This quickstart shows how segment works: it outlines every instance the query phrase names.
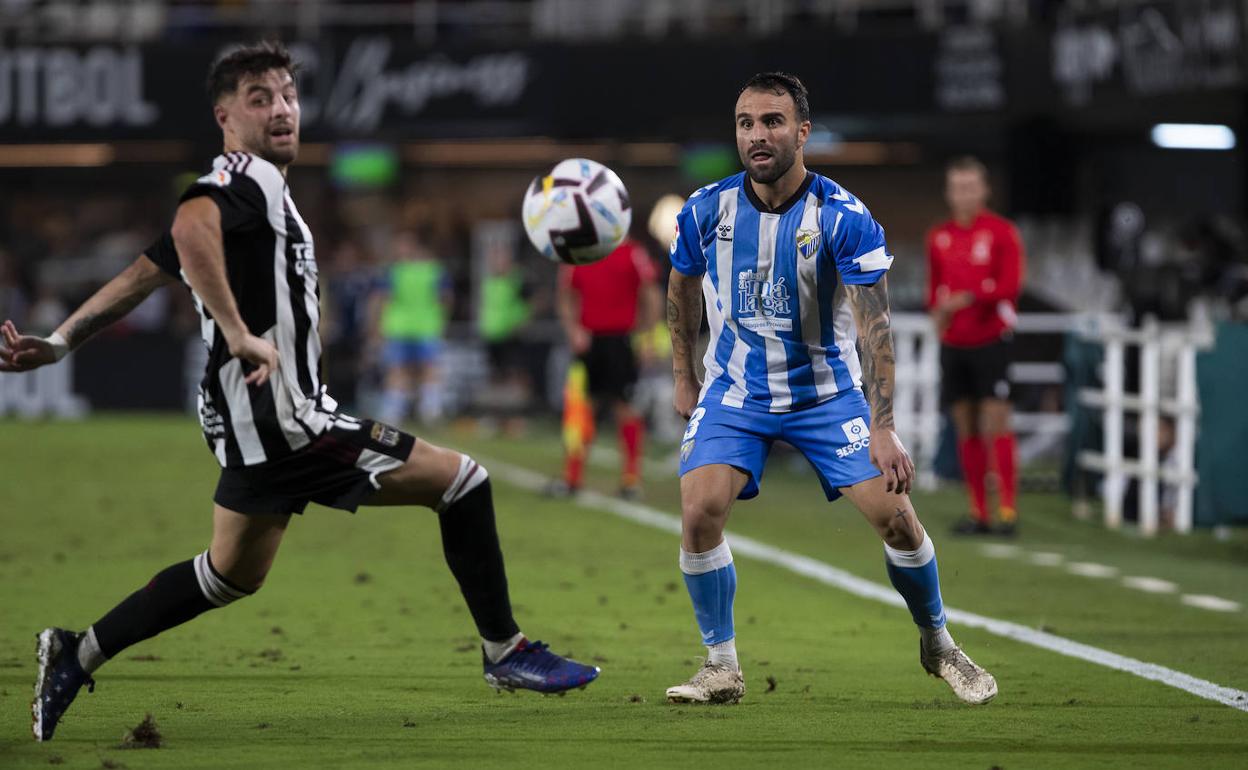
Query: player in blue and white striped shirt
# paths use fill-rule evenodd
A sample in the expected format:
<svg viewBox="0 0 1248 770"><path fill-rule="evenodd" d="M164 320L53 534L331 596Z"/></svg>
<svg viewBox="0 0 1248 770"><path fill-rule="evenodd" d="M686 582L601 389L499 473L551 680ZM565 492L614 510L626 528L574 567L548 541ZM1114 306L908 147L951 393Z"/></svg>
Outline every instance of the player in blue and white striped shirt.
<svg viewBox="0 0 1248 770"><path fill-rule="evenodd" d="M814 466L829 502L845 494L863 513L884 539L887 571L920 629L922 667L945 680L966 703L985 703L997 694L996 680L958 649L946 629L934 550L907 497L915 468L893 428L894 361L885 275L893 261L886 248L883 230L862 203L832 180L806 170L801 152L811 128L807 90L795 76L768 72L751 78L739 93L735 113L737 148L746 171L697 190L680 213L672 249L667 318L673 342L676 409L689 420L681 447L682 541L680 564L708 654L706 664L687 682L666 690L672 702L737 702L745 692L737 657L732 612L737 577L723 532L733 500L757 496L770 444L780 439L794 445ZM693 358L704 300L710 329L703 384L697 378ZM855 340L863 341L861 362Z"/></svg>

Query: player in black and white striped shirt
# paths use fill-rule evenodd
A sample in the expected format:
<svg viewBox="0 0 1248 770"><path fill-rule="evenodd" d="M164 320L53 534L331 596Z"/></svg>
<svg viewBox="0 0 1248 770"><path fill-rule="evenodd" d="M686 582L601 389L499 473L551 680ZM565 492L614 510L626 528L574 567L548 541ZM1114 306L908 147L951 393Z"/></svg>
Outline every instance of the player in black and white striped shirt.
<svg viewBox="0 0 1248 770"><path fill-rule="evenodd" d="M155 289L180 278L193 292L210 358L200 389L200 418L205 436L223 471L215 495L213 538L208 550L161 572L81 634L51 627L38 635L39 677L32 709L36 740L50 740L61 716L96 668L131 645L257 591L267 576L292 513L302 513L308 501L352 511L361 505L422 505L438 511L445 555L482 637L485 678L493 687L558 692L590 683L599 669L556 656L541 642L527 642L513 619L487 472L468 456L429 444L390 426L341 414L320 383L319 297L313 240L286 187L285 171L299 150L299 108L293 63L281 45L263 44L237 49L213 65L208 82L215 118L223 133L225 152L183 196L172 229L118 276L87 301L48 339L22 336L8 320L0 330L0 371L24 371L57 361L101 329L125 315Z"/></svg>

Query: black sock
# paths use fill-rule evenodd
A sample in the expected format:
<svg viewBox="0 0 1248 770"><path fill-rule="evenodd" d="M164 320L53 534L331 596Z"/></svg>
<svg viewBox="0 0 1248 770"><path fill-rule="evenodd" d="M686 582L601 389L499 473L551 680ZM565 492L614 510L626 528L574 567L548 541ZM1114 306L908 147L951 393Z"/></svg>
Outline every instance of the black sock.
<svg viewBox="0 0 1248 770"><path fill-rule="evenodd" d="M503 559L496 528L491 486L488 479L438 513L445 558L458 583L481 636L489 641L505 641L520 632L512 614Z"/></svg>
<svg viewBox="0 0 1248 770"><path fill-rule="evenodd" d="M160 572L143 588L133 593L100 619L93 626L100 650L106 657L111 658L128 647L190 620L208 610L222 606L252 593L232 585L217 573L206 551L193 559L173 565Z"/></svg>

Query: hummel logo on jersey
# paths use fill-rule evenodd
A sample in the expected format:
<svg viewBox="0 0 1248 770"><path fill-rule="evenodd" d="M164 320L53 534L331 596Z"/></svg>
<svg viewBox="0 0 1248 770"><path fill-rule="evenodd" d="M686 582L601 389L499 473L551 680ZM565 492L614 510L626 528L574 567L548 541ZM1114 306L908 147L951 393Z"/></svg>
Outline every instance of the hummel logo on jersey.
<svg viewBox="0 0 1248 770"><path fill-rule="evenodd" d="M718 226L718 236L719 240L732 241L733 225L729 223L725 223Z"/></svg>
<svg viewBox="0 0 1248 770"><path fill-rule="evenodd" d="M849 421L842 423L841 428L849 444L837 449L835 454L839 458L844 458L870 445L870 431L864 419L859 416Z"/></svg>

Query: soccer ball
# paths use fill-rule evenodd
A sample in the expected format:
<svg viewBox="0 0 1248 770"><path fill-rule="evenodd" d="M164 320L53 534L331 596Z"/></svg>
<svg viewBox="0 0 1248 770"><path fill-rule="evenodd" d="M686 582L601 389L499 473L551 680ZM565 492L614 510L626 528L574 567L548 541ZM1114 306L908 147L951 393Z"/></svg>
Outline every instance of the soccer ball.
<svg viewBox="0 0 1248 770"><path fill-rule="evenodd" d="M610 169L592 160L575 158L561 161L549 172L534 178L524 198L522 214L525 230L536 249L548 258L572 265L584 265L603 258L616 248L628 233L631 222L632 212L627 191L617 175Z"/></svg>

